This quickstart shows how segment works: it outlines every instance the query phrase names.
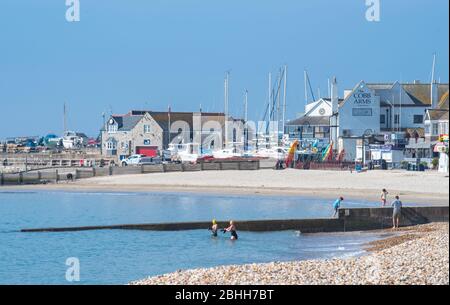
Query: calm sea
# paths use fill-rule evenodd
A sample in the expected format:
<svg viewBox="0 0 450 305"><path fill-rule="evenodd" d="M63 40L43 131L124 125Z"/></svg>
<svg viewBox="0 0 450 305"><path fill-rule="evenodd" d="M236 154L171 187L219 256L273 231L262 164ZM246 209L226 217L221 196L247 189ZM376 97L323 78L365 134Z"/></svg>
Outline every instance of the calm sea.
<svg viewBox="0 0 450 305"><path fill-rule="evenodd" d="M215 218L223 220L306 218L329 217L332 213L332 202L320 199L302 197L240 196L228 196L172 193L92 193L58 192L10 192L0 191L0 284L71 284L66 279L66 260L73 257L78 259L80 264L80 281L74 284L124 284L133 280L183 269L231 264L312 259L321 259L359 255L364 252L360 249L363 243L380 238L379 233L304 234L293 231L263 233L239 232L239 241L233 242L220 233L218 238L211 238L207 229L179 232L124 231L116 230L57 233L22 233L17 231L26 228L144 223L190 221L207 221ZM344 205L353 207L376 206L378 203L346 201Z"/></svg>

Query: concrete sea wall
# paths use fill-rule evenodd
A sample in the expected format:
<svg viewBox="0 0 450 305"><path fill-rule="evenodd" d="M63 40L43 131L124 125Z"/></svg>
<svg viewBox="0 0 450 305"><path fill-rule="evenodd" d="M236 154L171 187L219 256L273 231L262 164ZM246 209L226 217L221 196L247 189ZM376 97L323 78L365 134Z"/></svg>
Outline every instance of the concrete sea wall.
<svg viewBox="0 0 450 305"><path fill-rule="evenodd" d="M0 173L0 185L40 184L41 183L66 181L70 179L68 173L75 179L83 179L95 177L118 175L146 174L153 173L176 172L212 170L260 170L260 160L245 160L243 161L231 161L209 162L194 164L170 164L148 165L135 166L115 167L77 168L69 168L49 170L35 171L16 173ZM265 161L263 166L268 166L272 163ZM273 161L273 166L276 164Z"/></svg>
<svg viewBox="0 0 450 305"><path fill-rule="evenodd" d="M274 231L295 230L305 233L338 232L372 230L388 228L392 226L392 208L348 208L350 209L340 209L338 218L310 219L274 220L264 220L236 221L238 231L248 231L261 232ZM101 226L73 227L61 228L48 228L26 229L20 230L23 232L56 232L112 229L133 230L172 231L206 229L210 227L210 222L182 222L178 223L135 224ZM449 206L446 207L406 207L402 209L402 214L401 225L406 226L422 224L433 222L449 222ZM218 221L219 227L225 227L228 223L225 221Z"/></svg>

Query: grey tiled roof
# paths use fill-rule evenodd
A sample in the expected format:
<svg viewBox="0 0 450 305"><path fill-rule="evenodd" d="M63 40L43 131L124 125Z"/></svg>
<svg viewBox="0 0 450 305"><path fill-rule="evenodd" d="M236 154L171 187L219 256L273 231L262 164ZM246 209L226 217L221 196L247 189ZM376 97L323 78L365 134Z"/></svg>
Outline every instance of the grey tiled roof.
<svg viewBox="0 0 450 305"><path fill-rule="evenodd" d="M146 113L150 114L150 115L158 124L163 130L168 130L169 119L172 123L178 121L184 121L192 127L193 122L193 118L194 112L170 112L170 116L168 112L160 112L141 110L131 110L128 114L124 115L113 115L112 118L117 122L118 126L118 131L131 131L139 123ZM202 117L222 117L225 115L222 113L214 113L202 112Z"/></svg>
<svg viewBox="0 0 450 305"><path fill-rule="evenodd" d="M439 103L438 108L441 109L449 110L449 91L447 91L442 97Z"/></svg>
<svg viewBox="0 0 450 305"><path fill-rule="evenodd" d="M113 116L114 120L118 123L118 131L131 131L139 122L143 117L143 115L126 115L124 116Z"/></svg>
<svg viewBox="0 0 450 305"><path fill-rule="evenodd" d="M428 111L429 116L431 121L440 120L449 120L449 112L448 110L444 110L434 109Z"/></svg>
<svg viewBox="0 0 450 305"><path fill-rule="evenodd" d="M394 84L392 83L369 83L365 85L369 86L367 87L373 90L388 90L392 89L392 88Z"/></svg>
<svg viewBox="0 0 450 305"><path fill-rule="evenodd" d="M427 105L425 106L431 105L431 84L402 84L404 89L414 102L414 103L418 104ZM449 89L449 84L438 84L438 99L440 100L443 96Z"/></svg>
<svg viewBox="0 0 450 305"><path fill-rule="evenodd" d="M413 84L409 83L400 84L404 90L414 103L415 105L420 106L431 106L431 84L421 83L417 83ZM367 87L368 87L376 92L378 90L390 90L395 83L366 83ZM438 84L438 99L441 100L449 90L449 84Z"/></svg>

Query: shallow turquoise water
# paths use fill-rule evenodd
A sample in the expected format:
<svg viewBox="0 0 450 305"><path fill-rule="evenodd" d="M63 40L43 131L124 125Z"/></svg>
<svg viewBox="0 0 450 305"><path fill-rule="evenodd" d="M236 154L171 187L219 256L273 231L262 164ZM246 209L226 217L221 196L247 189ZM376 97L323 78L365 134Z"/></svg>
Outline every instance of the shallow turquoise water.
<svg viewBox="0 0 450 305"><path fill-rule="evenodd" d="M320 259L361 254L361 244L379 238L378 234L367 233L323 234L306 235L292 231L265 233L239 232L239 241L233 242L220 233L218 238L212 239L207 230L176 232L125 231L115 230L60 233L19 233L18 229L42 227L164 222L191 221L216 219L268 219L329 217L332 212L331 203L310 198L286 197L230 196L183 194L142 193L78 193L56 192L0 192L0 284L66 284L65 274L67 268L65 264L67 257L77 257L80 262L80 284L122 284L145 277L183 269L231 264L309 259ZM346 202L347 206L372 206L377 204L368 202Z"/></svg>

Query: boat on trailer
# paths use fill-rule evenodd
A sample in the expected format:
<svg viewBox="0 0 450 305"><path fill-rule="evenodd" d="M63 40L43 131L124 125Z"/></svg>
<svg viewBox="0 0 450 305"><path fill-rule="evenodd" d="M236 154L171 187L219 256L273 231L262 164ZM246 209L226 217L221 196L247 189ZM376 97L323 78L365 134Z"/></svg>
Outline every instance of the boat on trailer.
<svg viewBox="0 0 450 305"><path fill-rule="evenodd" d="M170 153L171 159L173 162L186 163L196 163L199 157L199 146L198 144L190 143L187 143L183 144L169 144L168 152Z"/></svg>

